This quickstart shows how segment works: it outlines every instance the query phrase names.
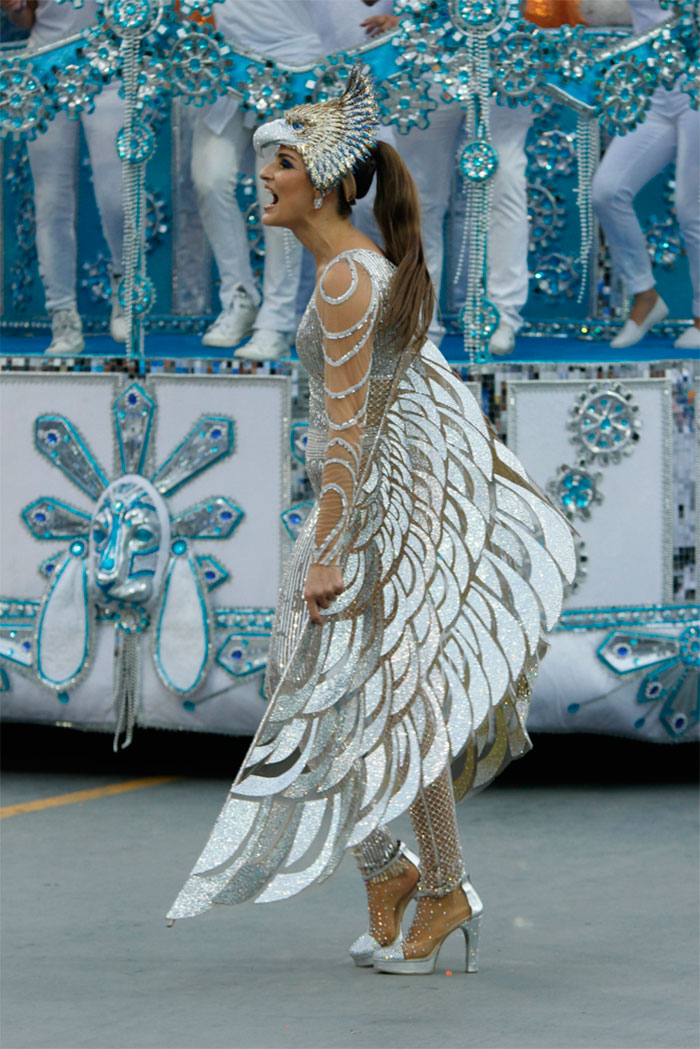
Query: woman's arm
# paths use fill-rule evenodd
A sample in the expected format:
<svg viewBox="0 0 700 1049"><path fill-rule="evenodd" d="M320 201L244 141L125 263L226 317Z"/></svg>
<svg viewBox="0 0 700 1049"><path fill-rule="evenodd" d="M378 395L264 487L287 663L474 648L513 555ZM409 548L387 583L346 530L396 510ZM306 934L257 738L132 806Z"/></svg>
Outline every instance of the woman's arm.
<svg viewBox="0 0 700 1049"><path fill-rule="evenodd" d="M324 339L325 381L325 402L329 423L328 443L323 471L313 561L305 586L305 596L313 622L320 623L319 609L328 608L333 598L342 591L342 575L337 564L344 532L349 520L360 468L372 355L373 330L378 310L378 298L367 272L352 260L342 259L332 264L322 275L317 296L317 306Z"/></svg>

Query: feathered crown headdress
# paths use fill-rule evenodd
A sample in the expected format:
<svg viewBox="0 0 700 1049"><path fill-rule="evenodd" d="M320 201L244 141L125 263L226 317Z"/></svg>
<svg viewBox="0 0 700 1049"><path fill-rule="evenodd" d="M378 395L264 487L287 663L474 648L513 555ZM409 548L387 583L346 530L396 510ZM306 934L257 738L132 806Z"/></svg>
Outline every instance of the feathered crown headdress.
<svg viewBox="0 0 700 1049"><path fill-rule="evenodd" d="M339 97L319 103L298 105L287 111L283 117L262 125L254 134L254 145L260 155L267 146L289 145L300 153L312 183L319 192L324 194L348 176L359 163L368 157L377 140L378 122L378 109L371 80L357 63L353 68L344 91Z"/></svg>

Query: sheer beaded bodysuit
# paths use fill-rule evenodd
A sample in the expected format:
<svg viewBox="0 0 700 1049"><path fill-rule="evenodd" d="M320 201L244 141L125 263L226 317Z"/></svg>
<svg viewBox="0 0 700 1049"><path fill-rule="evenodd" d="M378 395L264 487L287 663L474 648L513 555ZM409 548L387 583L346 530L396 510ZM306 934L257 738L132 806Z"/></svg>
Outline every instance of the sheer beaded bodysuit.
<svg viewBox="0 0 700 1049"><path fill-rule="evenodd" d="M215 903L268 902L286 898L331 875L350 846L366 880L390 871L397 862L397 844L385 824L409 809L420 853L420 894L440 898L462 884L463 866L454 813L454 801L486 786L511 759L530 749L524 721L532 682L544 648L542 630L553 626L561 608L564 579L572 579L575 563L572 530L493 433L472 396L431 342L401 351L384 315L395 267L377 252L357 249L340 254L323 273L297 333L297 350L310 378L307 470L318 501L295 544L280 590L267 673L268 709L204 850L168 915L173 919L198 915ZM345 588L316 626L310 622L302 592L310 563L340 566Z"/></svg>

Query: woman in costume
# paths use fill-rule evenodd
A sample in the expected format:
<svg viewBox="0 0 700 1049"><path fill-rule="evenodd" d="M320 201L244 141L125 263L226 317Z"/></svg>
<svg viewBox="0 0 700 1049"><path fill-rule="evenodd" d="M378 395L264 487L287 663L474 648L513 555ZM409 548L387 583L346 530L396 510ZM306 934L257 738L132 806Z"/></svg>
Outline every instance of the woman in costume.
<svg viewBox="0 0 700 1049"><path fill-rule="evenodd" d="M318 500L294 548L281 588L267 674L268 709L202 855L168 915L171 920L200 914L215 904L282 900L331 875L351 846L367 888L370 927L349 950L355 962L390 972L431 972L447 934L461 927L467 942L467 971L476 971L481 902L466 876L455 816L455 801L487 785L510 760L530 748L524 722L532 679L543 648L542 627L552 628L561 608L563 578L571 579L575 565L571 530L492 431L472 396L425 334L432 316L433 292L423 255L415 187L397 152L377 139L377 109L370 82L356 66L340 99L298 107L256 131L256 148L275 154L261 175L271 196L262 221L290 228L315 257L319 280L296 337L299 356L309 374L311 404L306 466ZM385 240L383 251L350 223L351 205L377 174L375 213ZM386 824L409 809L420 858L394 839ZM406 938L401 938L402 913L415 895L418 907Z"/></svg>

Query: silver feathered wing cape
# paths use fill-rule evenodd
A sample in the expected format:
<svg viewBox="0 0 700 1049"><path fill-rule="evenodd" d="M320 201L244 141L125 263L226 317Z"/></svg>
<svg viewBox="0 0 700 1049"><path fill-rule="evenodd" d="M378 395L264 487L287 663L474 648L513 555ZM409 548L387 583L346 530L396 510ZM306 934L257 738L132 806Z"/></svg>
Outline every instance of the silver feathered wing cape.
<svg viewBox="0 0 700 1049"><path fill-rule="evenodd" d="M510 760L531 748L524 721L537 664L546 647L541 630L553 628L561 608L564 579L571 580L576 566L572 530L492 431L474 398L432 343L400 355L383 323L383 308L394 269L381 255L363 250L343 253L356 277L358 269L371 280L375 324L365 430L358 481L343 530L341 559L345 589L321 627L310 624L301 594L315 546L316 511L310 516L294 548L281 589L268 670L269 706L204 850L167 917L193 917L216 903L269 902L289 897L333 874L347 848L408 809L421 783L428 786L450 763L457 800L487 785ZM306 466L318 495L329 430L324 405L324 354L321 324L312 299L300 327L297 346L310 377L310 426Z"/></svg>

